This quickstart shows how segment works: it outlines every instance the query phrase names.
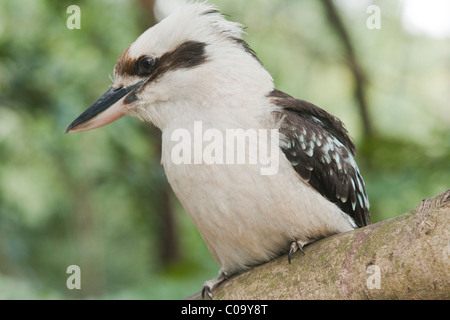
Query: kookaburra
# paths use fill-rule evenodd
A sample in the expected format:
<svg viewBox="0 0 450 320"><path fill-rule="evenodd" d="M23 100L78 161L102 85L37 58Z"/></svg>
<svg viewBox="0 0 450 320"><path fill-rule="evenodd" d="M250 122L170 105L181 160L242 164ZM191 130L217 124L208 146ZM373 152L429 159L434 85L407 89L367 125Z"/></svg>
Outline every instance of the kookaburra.
<svg viewBox="0 0 450 320"><path fill-rule="evenodd" d="M211 297L211 292L218 284L232 275L269 260L284 253L288 253L289 262L293 253L312 241L337 233L346 232L370 223L369 204L363 180L354 159L355 147L341 121L334 116L311 103L297 99L274 88L273 79L242 37L243 29L240 24L229 21L212 5L196 2L183 5L175 12L145 32L121 54L115 66L112 87L70 125L65 132L85 131L106 125L126 115L136 116L155 125L162 131L162 161L169 183L201 234L210 252L221 268L217 278L205 282L202 293ZM250 150L250 135L245 136L246 161L238 163L225 161L225 155L232 157L239 152L237 144L224 144L231 129L246 133L253 131L259 133L269 129L272 134L267 141ZM279 148L270 152L278 157L276 171L265 175L260 169L267 166L267 161L249 161L251 150L268 149L268 144L274 144ZM212 161L201 161L213 139L215 148L211 153ZM181 135L173 132L189 134L193 140L185 143L186 148L180 148ZM202 132L198 133L200 123Z"/></svg>

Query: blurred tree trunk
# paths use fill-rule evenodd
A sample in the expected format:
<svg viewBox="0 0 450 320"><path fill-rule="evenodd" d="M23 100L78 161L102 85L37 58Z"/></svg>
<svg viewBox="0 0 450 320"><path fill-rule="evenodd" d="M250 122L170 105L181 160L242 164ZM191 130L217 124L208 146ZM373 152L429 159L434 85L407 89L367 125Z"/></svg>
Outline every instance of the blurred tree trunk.
<svg viewBox="0 0 450 320"><path fill-rule="evenodd" d="M374 136L373 128L369 113L369 108L366 94L367 88L367 76L356 55L353 43L345 26L336 6L335 5L332 0L324 0L319 1L323 6L327 15L329 24L331 28L335 33L342 45L345 52L348 67L354 79L354 97L358 106L363 126L363 132L364 138L368 140Z"/></svg>
<svg viewBox="0 0 450 320"><path fill-rule="evenodd" d="M437 196L423 201L414 209L400 216L345 233L338 234L315 242L304 248L305 254L295 253L290 265L285 255L251 269L226 281L213 292L215 299L393 299L450 299L450 279L448 273L450 262L449 255L450 189ZM195 299L200 298L200 293L189 298Z"/></svg>
<svg viewBox="0 0 450 320"><path fill-rule="evenodd" d="M157 23L154 12L154 8L156 0L139 0L139 3L142 8L144 12L144 15L142 23L143 27L143 31L151 27L155 24Z"/></svg>
<svg viewBox="0 0 450 320"><path fill-rule="evenodd" d="M157 217L160 219L157 224L159 226L158 243L160 260L164 266L168 266L179 258L179 243L176 235L175 214L172 204L173 192L161 168L161 177L160 184L156 187L158 194L156 197L149 197L154 201L158 201L156 206L159 210ZM154 13L155 0L140 0L139 2L144 12L142 24L142 31L144 31L155 24L157 22ZM155 141L156 154L161 158L161 132L155 127L146 123L143 124L145 133L149 136L149 141Z"/></svg>
<svg viewBox="0 0 450 320"><path fill-rule="evenodd" d="M160 227L158 237L159 256L163 265L168 266L172 263L178 260L180 251L178 238L176 234L175 214L172 202L174 198L173 192L168 182L162 167L159 167L160 173L159 175L160 179L156 181L160 184L156 187L158 194L156 197L151 197L152 201L158 201L157 206L159 210L158 214L159 220L157 224ZM144 124L146 127L146 131L150 138L155 141L154 145L158 156L158 160L161 159L161 134L160 130L153 126L149 126L149 124Z"/></svg>

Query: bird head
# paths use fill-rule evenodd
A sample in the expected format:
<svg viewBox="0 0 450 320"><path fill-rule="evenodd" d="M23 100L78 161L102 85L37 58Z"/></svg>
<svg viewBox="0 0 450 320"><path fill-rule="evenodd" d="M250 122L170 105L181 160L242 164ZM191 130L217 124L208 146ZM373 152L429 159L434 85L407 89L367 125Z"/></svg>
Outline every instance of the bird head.
<svg viewBox="0 0 450 320"><path fill-rule="evenodd" d="M205 3L190 3L182 6L175 12L145 32L120 55L115 66L113 86L68 126L66 132L86 131L106 125L126 115L132 115L151 122L162 130L173 119L183 117L188 113L202 112L207 109L215 108L218 101L224 101L235 95L252 96L257 91L268 93L273 88L272 79L242 37L243 30L240 24L226 20L213 6Z"/></svg>

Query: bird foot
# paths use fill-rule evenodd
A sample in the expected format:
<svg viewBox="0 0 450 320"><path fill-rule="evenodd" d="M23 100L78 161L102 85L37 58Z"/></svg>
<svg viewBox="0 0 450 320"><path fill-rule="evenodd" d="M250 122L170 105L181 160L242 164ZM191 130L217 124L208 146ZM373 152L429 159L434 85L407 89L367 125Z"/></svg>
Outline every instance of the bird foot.
<svg viewBox="0 0 450 320"><path fill-rule="evenodd" d="M303 250L303 246L307 244L307 243L302 242L298 240L293 242L292 241L288 255L288 262L291 263L291 258L293 254L294 253L298 250L300 250L304 255L305 253Z"/></svg>
<svg viewBox="0 0 450 320"><path fill-rule="evenodd" d="M206 281L205 280L201 294L203 299L207 297L212 300L213 298L212 292L219 284L228 279L228 276L221 270L216 278Z"/></svg>

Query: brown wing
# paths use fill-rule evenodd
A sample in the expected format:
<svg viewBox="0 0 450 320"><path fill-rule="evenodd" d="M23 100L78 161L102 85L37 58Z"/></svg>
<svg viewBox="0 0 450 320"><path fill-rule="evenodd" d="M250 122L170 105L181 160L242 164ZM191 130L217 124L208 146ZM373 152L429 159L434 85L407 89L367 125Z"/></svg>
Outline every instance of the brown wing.
<svg viewBox="0 0 450 320"><path fill-rule="evenodd" d="M274 104L283 109L276 115L280 120L280 133L284 140L282 147L283 152L301 178L307 182L323 196L338 206L344 212L350 215L359 227L370 224L369 203L363 179L354 158L355 147L341 121L317 106L302 100L296 99L278 90L274 90L269 96Z"/></svg>

